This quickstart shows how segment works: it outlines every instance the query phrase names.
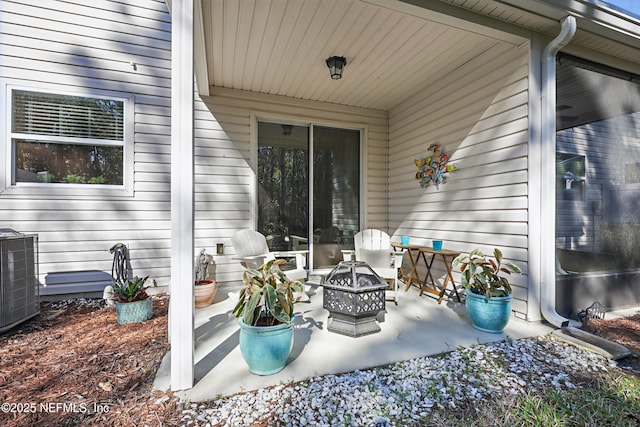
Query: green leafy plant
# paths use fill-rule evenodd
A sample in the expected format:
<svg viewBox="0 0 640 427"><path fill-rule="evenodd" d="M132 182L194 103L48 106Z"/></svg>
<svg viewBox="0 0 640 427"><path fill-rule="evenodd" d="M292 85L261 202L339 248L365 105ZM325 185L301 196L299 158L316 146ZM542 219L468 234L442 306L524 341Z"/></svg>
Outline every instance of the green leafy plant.
<svg viewBox="0 0 640 427"><path fill-rule="evenodd" d="M102 176L99 176L95 177L91 177L88 182L90 184L105 184L106 182L106 178Z"/></svg>
<svg viewBox="0 0 640 427"><path fill-rule="evenodd" d="M494 248L494 254L495 260L487 257L480 250L476 249L469 253L468 255L462 254L454 259L452 265L455 268L459 266L462 276L461 282L464 288L478 295L484 295L488 301L491 297L502 297L510 295L512 291L509 281L506 276L501 276L500 272L509 275L513 273L521 274L522 272L518 266L509 262L503 262L503 254L498 248Z"/></svg>
<svg viewBox="0 0 640 427"><path fill-rule="evenodd" d="M65 182L70 183L84 183L86 182L85 178L79 175L72 174L68 174L64 179Z"/></svg>
<svg viewBox="0 0 640 427"><path fill-rule="evenodd" d="M294 308L294 292L300 292L304 289L302 283L298 281L292 281L277 267L287 261L279 259L268 261L256 270L248 269L243 274L243 280L244 286L239 295L239 300L233 311L237 318L242 317L245 324L255 326L271 326L283 323L290 324Z"/></svg>
<svg viewBox="0 0 640 427"><path fill-rule="evenodd" d="M132 279L122 280L118 280L114 282L113 291L115 298L120 302L130 302L143 300L147 298L148 294L146 293L144 284L149 277L140 278L136 276Z"/></svg>

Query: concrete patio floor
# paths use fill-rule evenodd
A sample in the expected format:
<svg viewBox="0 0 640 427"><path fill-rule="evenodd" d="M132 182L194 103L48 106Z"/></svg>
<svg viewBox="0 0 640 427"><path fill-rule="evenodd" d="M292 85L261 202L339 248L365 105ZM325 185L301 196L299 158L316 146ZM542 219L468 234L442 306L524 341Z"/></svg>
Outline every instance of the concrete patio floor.
<svg viewBox="0 0 640 427"><path fill-rule="evenodd" d="M398 304L387 301L387 312L380 332L357 338L341 335L327 330L328 311L322 308L322 288L311 285L310 302L296 304L293 349L286 366L281 372L268 376L259 376L250 373L239 349L239 328L231 311L237 301L237 291L221 296L222 300L209 307L195 310L195 387L176 393L180 398L187 401L204 401L241 392L307 379L318 375L335 374L365 369L405 360L447 352L458 347L503 340L508 337L516 339L547 334L554 330L552 326L538 322L528 322L512 317L503 334L490 334L472 328L463 303L458 303L454 295L439 305L435 299L427 295L419 296L419 290L413 287L407 292L399 291ZM154 388L164 390L170 389L170 351L164 358L156 376Z"/></svg>

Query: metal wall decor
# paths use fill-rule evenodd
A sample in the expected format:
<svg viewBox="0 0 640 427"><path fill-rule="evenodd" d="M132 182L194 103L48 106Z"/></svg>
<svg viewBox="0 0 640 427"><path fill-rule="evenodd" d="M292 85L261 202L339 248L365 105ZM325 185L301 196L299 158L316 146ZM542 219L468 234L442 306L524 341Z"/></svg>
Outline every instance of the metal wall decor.
<svg viewBox="0 0 640 427"><path fill-rule="evenodd" d="M442 152L438 144L433 144L429 147L429 151L433 151L433 155L420 159L415 159L415 164L418 169L415 178L419 181L422 188L428 187L429 183L434 183L438 189L440 184L445 182L451 172L455 171L456 169L455 165L449 163L449 156L443 152Z"/></svg>

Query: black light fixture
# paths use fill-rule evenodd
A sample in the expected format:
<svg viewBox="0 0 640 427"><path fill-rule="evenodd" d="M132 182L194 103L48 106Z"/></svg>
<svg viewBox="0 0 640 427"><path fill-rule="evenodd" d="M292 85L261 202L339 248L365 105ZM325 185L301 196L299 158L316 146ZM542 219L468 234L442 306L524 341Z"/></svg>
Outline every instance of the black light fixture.
<svg viewBox="0 0 640 427"><path fill-rule="evenodd" d="M292 131L293 125L289 125L283 124L280 126L282 127L283 135L287 136L290 135L291 135Z"/></svg>
<svg viewBox="0 0 640 427"><path fill-rule="evenodd" d="M345 57L337 56L332 56L325 61L330 71L331 78L335 80L341 79L344 67L346 66L346 61Z"/></svg>

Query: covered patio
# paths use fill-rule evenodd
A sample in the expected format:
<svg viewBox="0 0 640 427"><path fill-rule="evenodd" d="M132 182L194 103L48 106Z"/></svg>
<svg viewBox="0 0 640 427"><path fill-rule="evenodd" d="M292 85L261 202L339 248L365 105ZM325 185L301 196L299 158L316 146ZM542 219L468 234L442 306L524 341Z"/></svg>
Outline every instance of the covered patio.
<svg viewBox="0 0 640 427"><path fill-rule="evenodd" d="M510 25L508 31L461 17L454 6L441 11L438 2L417 6L400 1L323 1L311 4L301 2L253 1L186 2L172 6L172 234L171 389L190 389L193 379L202 384L204 372L218 384L235 384L225 375L237 371L225 365L241 361L237 356L220 363L209 363L199 354L209 354L218 344L202 347L202 338L233 341L238 327L219 313L204 323L193 309L189 277L195 247L208 245L212 236L230 235L242 228L256 229L258 222L257 136L259 120L288 125L323 126L358 130L360 140L356 228L379 228L393 235L410 235L416 243L425 244L434 238L446 239L449 249L470 250L470 245L511 247L509 257L521 263L527 263L527 218L522 156L527 152L527 32ZM417 319L429 318L419 305L414 315L402 310L392 315L382 334L362 339L364 352L379 355L364 365L349 365L348 360L363 362L365 358L296 349L296 354L341 361L327 372L369 367L417 356L445 351L449 346L477 341L476 333L448 332L454 324L436 316L429 327L421 327ZM423 158L431 143L439 143L457 162L460 171L447 194L421 189L415 178L414 158ZM499 150L490 161L504 164L493 172L509 176L487 177L487 186L515 179L492 195L480 193L478 202L466 203L466 192L476 187L479 163L488 161L490 151ZM224 291L239 285L240 269L229 245L218 260L218 277ZM387 338L411 336L418 332L400 333L408 324L424 333L438 331L449 336L415 341L430 343L429 348L395 345ZM518 280L514 307L531 321L540 320L538 306L527 307L527 275ZM300 318L297 333L328 334L316 325L326 323L326 314L320 312ZM331 79L325 60L334 55L345 56L347 63L341 80ZM296 362L289 370L301 371L281 373L300 380L324 364ZM499 197L501 209L510 209L508 216L485 215L492 198ZM339 222L341 197L330 211ZM502 111L511 117L504 127L496 119ZM502 230L487 242L479 233ZM392 332L390 325L402 318L409 319ZM547 19L548 30L553 32L558 25ZM326 350L350 346L318 345ZM198 91L194 99L189 96L195 82ZM233 204L233 212L222 211L222 207ZM314 246L309 247L312 272ZM453 213L458 216L455 224L448 223ZM478 220L486 222L485 229L478 229ZM211 137L199 129L213 129ZM317 207L309 207L310 219ZM216 205L215 199L230 203ZM470 329L465 321L460 327Z"/></svg>
<svg viewBox="0 0 640 427"><path fill-rule="evenodd" d="M327 331L328 311L322 308L322 287L312 286L310 302L296 304L293 349L284 370L270 376L260 376L250 373L242 357L238 343L239 329L231 311L237 300L237 292L217 297L219 301L209 307L195 310L195 382L193 388L178 392L181 399L189 401L204 401L241 392L285 383L305 380L319 375L336 374L382 366L396 362L447 352L459 347L502 340L509 338L516 339L546 334L555 329L546 324L529 322L512 318L503 334L486 333L472 328L463 303L458 303L455 297L447 299L439 305L436 299L426 295L420 296L418 287L400 293L398 304L387 301L387 311L380 332L356 338ZM171 351L165 356L153 386L157 389L167 390L170 386L170 365Z"/></svg>
<svg viewBox="0 0 640 427"><path fill-rule="evenodd" d="M533 334L543 318L558 326L565 320L554 311L554 198L547 190L555 183L554 162L544 160L555 158L555 54L572 40L569 50L583 54L593 35L609 34L609 27L575 9L537 5L525 10L511 1L480 1L473 7L456 0L440 1L358 0L306 2L262 1L192 1L172 3L171 288L170 334L172 347L170 388L180 390L215 390L220 394L265 385L248 381L236 347L237 327L229 315L232 303L226 300L212 306L210 315L193 309L192 262L195 248L227 241L224 254L217 259L223 295L238 288L241 270L228 239L239 229L258 229L259 219L258 135L260 122L306 128L313 141L313 126L355 130L359 137L356 228L381 228L397 240L403 234L422 246L434 239L446 240L446 247L463 253L478 248L488 253L495 247L505 248L505 256L522 267L524 274L514 280L512 329L506 335ZM294 360L275 380L294 380L321 373L334 360L326 372L341 372L444 351L449 347L502 338L473 331L460 311L412 294L413 289L391 308L381 333L356 340L363 349L349 353L354 341L325 331L326 318L316 294L309 306L299 305ZM414 161L425 157L432 143L442 147L457 167L455 178L439 188L418 186ZM342 79L332 80L324 60L333 56L345 56L347 63ZM606 41L620 48L619 57L632 57L625 38ZM341 216L342 195L335 195L331 221ZM309 223L314 224L314 198L309 196ZM311 242L314 226L301 236ZM210 381L221 388L203 386Z"/></svg>

